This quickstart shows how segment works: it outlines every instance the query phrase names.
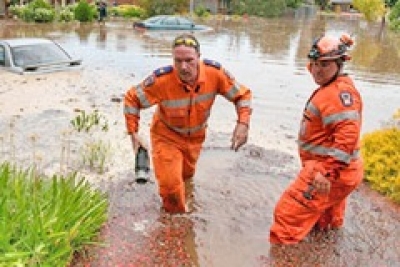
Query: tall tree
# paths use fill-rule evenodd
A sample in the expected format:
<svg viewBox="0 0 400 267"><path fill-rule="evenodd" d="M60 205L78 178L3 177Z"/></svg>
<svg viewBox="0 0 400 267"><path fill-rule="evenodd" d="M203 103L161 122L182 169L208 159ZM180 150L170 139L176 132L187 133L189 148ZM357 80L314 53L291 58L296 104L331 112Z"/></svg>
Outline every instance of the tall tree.
<svg viewBox="0 0 400 267"><path fill-rule="evenodd" d="M353 3L354 7L362 13L367 21L375 21L385 15L386 11L385 4L384 0L353 0Z"/></svg>
<svg viewBox="0 0 400 267"><path fill-rule="evenodd" d="M387 10L386 7L385 0L353 0L353 4L356 9L360 11L368 22L377 21L380 17L381 19L381 25L380 30L378 35L381 39L383 32L383 30L385 26L385 18Z"/></svg>

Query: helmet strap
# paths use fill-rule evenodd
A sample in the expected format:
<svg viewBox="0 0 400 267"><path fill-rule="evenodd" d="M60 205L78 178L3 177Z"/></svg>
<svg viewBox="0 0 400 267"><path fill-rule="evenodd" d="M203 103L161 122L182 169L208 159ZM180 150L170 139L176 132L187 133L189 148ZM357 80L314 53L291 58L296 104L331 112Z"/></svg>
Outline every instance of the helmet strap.
<svg viewBox="0 0 400 267"><path fill-rule="evenodd" d="M328 82L323 85L323 86L327 86L328 85L337 79L338 76L340 76L343 65L343 62L341 58L335 61L337 65L338 68L335 74Z"/></svg>

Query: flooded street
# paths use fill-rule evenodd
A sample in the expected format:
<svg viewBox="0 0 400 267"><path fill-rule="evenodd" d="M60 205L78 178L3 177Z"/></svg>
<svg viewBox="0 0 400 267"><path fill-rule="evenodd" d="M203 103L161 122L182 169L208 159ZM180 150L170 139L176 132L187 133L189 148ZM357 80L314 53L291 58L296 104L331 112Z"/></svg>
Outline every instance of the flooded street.
<svg viewBox="0 0 400 267"><path fill-rule="evenodd" d="M103 25L20 25L12 21L0 20L0 38L36 36L54 39L73 55L83 59L84 68L80 72L25 76L0 72L0 128L2 138L0 160L10 159L11 149L16 153L11 158L21 164L29 163L32 157L26 142L33 133L39 136L36 149L42 154L43 171L60 171L61 132L67 128L75 109L96 109L107 116L111 130L103 137L112 142L113 154L104 174L88 174L91 182L109 193L110 199L109 219L100 236L107 246L88 250L89 259L78 259L73 266L113 267L118 266L194 266L209 267L308 266L348 267L358 266L385 267L400 266L400 208L362 185L349 199L344 229L328 233L312 233L304 243L288 248L270 248L268 238L275 202L299 169L295 141L304 105L309 95L316 87L306 68L306 56L313 39L326 32L338 35L346 31L355 37L355 47L351 52L353 59L346 67L364 98L363 134L378 129L400 106L400 36L389 32L379 33L379 24L369 25L355 17L298 17L298 18L227 20L222 18L200 22L213 27L215 31L196 33L201 45L202 57L218 61L234 75L237 80L253 90L253 113L248 144L238 153L229 150L231 133L235 124L235 109L222 98L217 100L211 114L207 139L192 183L187 185L190 213L178 216L170 216L160 212L160 203L154 178L149 184L139 185L133 182L133 158L129 140L126 135L121 103L110 100L120 99L129 87L138 83L158 67L171 64L170 44L175 35L167 32L135 32L129 22L110 21ZM152 111L148 110L141 113L141 134L147 138ZM10 118L14 120L15 139L13 145L3 142L10 133ZM77 150L71 149L71 163L78 158Z"/></svg>

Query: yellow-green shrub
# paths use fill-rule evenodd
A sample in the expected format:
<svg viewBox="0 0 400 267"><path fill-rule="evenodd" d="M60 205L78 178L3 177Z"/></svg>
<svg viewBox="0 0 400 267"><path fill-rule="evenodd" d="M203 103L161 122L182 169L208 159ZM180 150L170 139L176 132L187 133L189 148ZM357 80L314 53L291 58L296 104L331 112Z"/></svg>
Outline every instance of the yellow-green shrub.
<svg viewBox="0 0 400 267"><path fill-rule="evenodd" d="M111 8L110 13L115 16L118 16L128 18L144 18L146 15L146 11L142 8L138 6L125 4L126 5L121 5L114 7Z"/></svg>
<svg viewBox="0 0 400 267"><path fill-rule="evenodd" d="M384 128L364 135L362 139L362 154L365 166L365 178L370 184L372 188L394 200L395 202L400 203L400 129L398 125L398 114L396 114L391 124Z"/></svg>

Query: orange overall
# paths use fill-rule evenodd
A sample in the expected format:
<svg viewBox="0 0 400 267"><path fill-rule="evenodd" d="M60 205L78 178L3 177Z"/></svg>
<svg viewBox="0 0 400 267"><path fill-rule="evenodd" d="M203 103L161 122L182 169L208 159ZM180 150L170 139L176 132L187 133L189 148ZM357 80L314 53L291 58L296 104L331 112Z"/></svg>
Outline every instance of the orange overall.
<svg viewBox="0 0 400 267"><path fill-rule="evenodd" d="M165 210L169 212L185 212L185 190L184 181L192 177L195 172L195 168L206 134L207 122L213 104L217 95L222 95L235 105L238 116L238 122L249 124L251 109L251 90L239 84L235 80L219 63L208 60L202 60L199 65L199 76L196 84L192 87L181 82L174 67L169 66L158 69L140 84L130 89L125 96L125 116L128 133L138 132L139 114L140 109L148 108L154 105L159 105L154 115L151 128L152 160L159 188L159 193L162 199Z"/></svg>
<svg viewBox="0 0 400 267"><path fill-rule="evenodd" d="M301 123L298 142L300 159L303 167L296 178L285 191L279 200L274 211L274 220L270 230L270 243L294 244L304 239L314 226L320 229L338 228L343 224L346 201L347 196L359 185L363 177L363 164L359 154L360 142L359 144L362 116L362 100L360 94L355 88L351 79L346 76L340 76L329 85L318 88L312 95L306 105ZM318 171L331 181L331 190L326 196L313 191L310 184Z"/></svg>

